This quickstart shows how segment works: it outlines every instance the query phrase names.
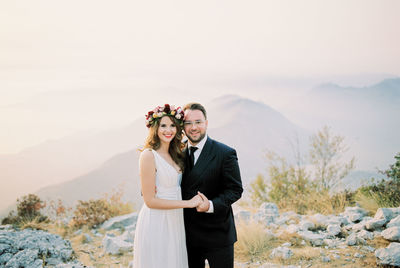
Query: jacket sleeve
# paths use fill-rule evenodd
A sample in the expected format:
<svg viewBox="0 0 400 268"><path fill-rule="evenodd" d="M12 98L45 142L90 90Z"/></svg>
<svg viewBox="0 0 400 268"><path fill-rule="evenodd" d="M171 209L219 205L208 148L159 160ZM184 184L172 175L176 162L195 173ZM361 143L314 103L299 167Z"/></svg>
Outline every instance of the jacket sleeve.
<svg viewBox="0 0 400 268"><path fill-rule="evenodd" d="M225 153L223 160L222 169L222 191L214 198L212 200L214 208L214 213L218 214L221 213L226 213L230 208L232 204L238 200L241 196L243 191L240 173L236 151L233 148Z"/></svg>

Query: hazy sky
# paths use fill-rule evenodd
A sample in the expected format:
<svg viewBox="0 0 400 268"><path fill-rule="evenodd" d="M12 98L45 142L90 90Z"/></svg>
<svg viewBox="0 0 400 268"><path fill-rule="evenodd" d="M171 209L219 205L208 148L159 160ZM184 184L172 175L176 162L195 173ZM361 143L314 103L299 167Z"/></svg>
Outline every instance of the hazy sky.
<svg viewBox="0 0 400 268"><path fill-rule="evenodd" d="M50 138L58 138L86 129L115 127L129 123L156 105L168 102L179 104L194 100L205 102L221 94L233 93L263 101L272 106L283 108L288 97L295 97L319 82L368 83L382 76L400 75L400 1L370 0L296 1L275 0L245 1L133 1L71 0L67 1L45 0L2 0L0 7L0 154L16 152Z"/></svg>

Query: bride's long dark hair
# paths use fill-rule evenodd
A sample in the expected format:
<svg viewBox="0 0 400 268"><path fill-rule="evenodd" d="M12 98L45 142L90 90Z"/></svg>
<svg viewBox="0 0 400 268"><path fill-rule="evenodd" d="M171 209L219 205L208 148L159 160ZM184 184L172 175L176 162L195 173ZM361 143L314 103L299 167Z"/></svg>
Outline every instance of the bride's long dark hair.
<svg viewBox="0 0 400 268"><path fill-rule="evenodd" d="M177 130L175 136L170 143L169 148L169 153L174 161L180 168L183 173L184 167L184 155L182 151L185 145L182 142L183 135L182 134L182 128L179 121L173 116L165 115L169 117L175 125ZM151 125L149 129L149 133L146 139L143 149L149 148L150 149L156 150L160 148L161 143L160 139L158 135L158 131L160 124L161 118L158 119Z"/></svg>

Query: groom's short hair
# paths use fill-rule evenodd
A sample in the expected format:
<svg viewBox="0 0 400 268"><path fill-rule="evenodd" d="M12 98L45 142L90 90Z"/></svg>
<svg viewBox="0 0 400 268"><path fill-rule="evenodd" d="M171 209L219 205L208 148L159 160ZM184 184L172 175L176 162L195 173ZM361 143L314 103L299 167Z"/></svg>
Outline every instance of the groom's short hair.
<svg viewBox="0 0 400 268"><path fill-rule="evenodd" d="M186 111L187 109L192 110L200 110L203 114L206 120L207 118L207 116L205 108L199 103L191 102L193 103L189 103L185 105L183 110Z"/></svg>

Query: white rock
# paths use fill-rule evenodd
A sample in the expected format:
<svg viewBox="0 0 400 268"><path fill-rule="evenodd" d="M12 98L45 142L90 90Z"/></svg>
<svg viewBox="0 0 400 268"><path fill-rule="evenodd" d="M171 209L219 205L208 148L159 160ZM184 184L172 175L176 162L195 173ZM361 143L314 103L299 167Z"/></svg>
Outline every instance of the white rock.
<svg viewBox="0 0 400 268"><path fill-rule="evenodd" d="M377 263L383 265L387 265L400 266L400 243L398 243L392 242L394 243L390 243L388 247L386 248L377 249L375 252L375 256L377 257Z"/></svg>
<svg viewBox="0 0 400 268"><path fill-rule="evenodd" d="M297 233L295 232L299 231L299 227L298 226L294 224L290 224L286 229L287 232L290 233Z"/></svg>
<svg viewBox="0 0 400 268"><path fill-rule="evenodd" d="M304 239L308 241L313 245L311 246L322 246L324 242L323 242L326 237L326 236L322 234L318 234L308 231L299 231L298 234Z"/></svg>
<svg viewBox="0 0 400 268"><path fill-rule="evenodd" d="M289 248L285 247L278 247L274 249L273 249L271 254L270 257L273 258L277 257L278 258L288 259L293 256L293 253Z"/></svg>
<svg viewBox="0 0 400 268"><path fill-rule="evenodd" d="M123 241L127 242L132 243L134 242L135 232L136 231L132 231L128 230L126 231L120 236Z"/></svg>
<svg viewBox="0 0 400 268"><path fill-rule="evenodd" d="M311 218L314 222L320 225L327 225L328 218L329 217L318 213L313 215L312 214Z"/></svg>
<svg viewBox="0 0 400 268"><path fill-rule="evenodd" d="M362 249L369 252L374 252L375 250L375 248L371 246L363 246Z"/></svg>
<svg viewBox="0 0 400 268"><path fill-rule="evenodd" d="M381 228L385 223L386 225L387 220L385 219L372 219L367 222L366 221L365 228L368 230L375 230Z"/></svg>
<svg viewBox="0 0 400 268"><path fill-rule="evenodd" d="M263 203L257 211L253 216L253 219L268 226L275 223L276 219L280 218L279 217L279 211L277 205L273 203Z"/></svg>
<svg viewBox="0 0 400 268"><path fill-rule="evenodd" d="M400 242L400 227L398 226L393 226L395 227L391 227L383 231L382 232L382 236L386 239L390 241L393 241Z"/></svg>
<svg viewBox="0 0 400 268"><path fill-rule="evenodd" d="M110 219L105 222L101 225L101 228L108 230L117 229L124 229L128 227L129 226L136 225L138 214L139 213L135 212L133 213L132 213L116 217Z"/></svg>
<svg viewBox="0 0 400 268"><path fill-rule="evenodd" d="M361 221L364 216L367 215L367 211L361 208L356 206L357 207L347 207L345 208L345 212L342 214L348 217L350 221L354 222Z"/></svg>
<svg viewBox="0 0 400 268"><path fill-rule="evenodd" d="M129 243L122 240L121 237L114 237L106 236L103 240L102 242L104 249L106 253L114 255L117 254L130 251L133 250L133 243Z"/></svg>
<svg viewBox="0 0 400 268"><path fill-rule="evenodd" d="M385 226L388 228L398 226L400 226L400 215L396 217L390 220L390 222Z"/></svg>
<svg viewBox="0 0 400 268"><path fill-rule="evenodd" d="M300 230L304 231L308 231L310 228L314 228L315 226L315 224L313 222L305 220L301 221L299 224Z"/></svg>
<svg viewBox="0 0 400 268"><path fill-rule="evenodd" d="M365 240L372 240L374 237L373 233L365 230L361 230L361 231L357 233L357 237L360 238L361 238Z"/></svg>
<svg viewBox="0 0 400 268"><path fill-rule="evenodd" d="M338 246L339 242L339 241L332 239L325 239L323 240L324 244L326 244L328 248L336 248Z"/></svg>
<svg viewBox="0 0 400 268"><path fill-rule="evenodd" d="M376 213L374 217L374 219L384 219L388 222L392 219L400 215L400 207L398 208L379 208Z"/></svg>
<svg viewBox="0 0 400 268"><path fill-rule="evenodd" d="M353 233L349 235L346 240L347 244L347 245L352 246L356 245L357 243L357 237L355 233Z"/></svg>
<svg viewBox="0 0 400 268"><path fill-rule="evenodd" d="M341 228L340 225L328 225L327 227L327 231L329 235L335 236L339 234L341 232Z"/></svg>

